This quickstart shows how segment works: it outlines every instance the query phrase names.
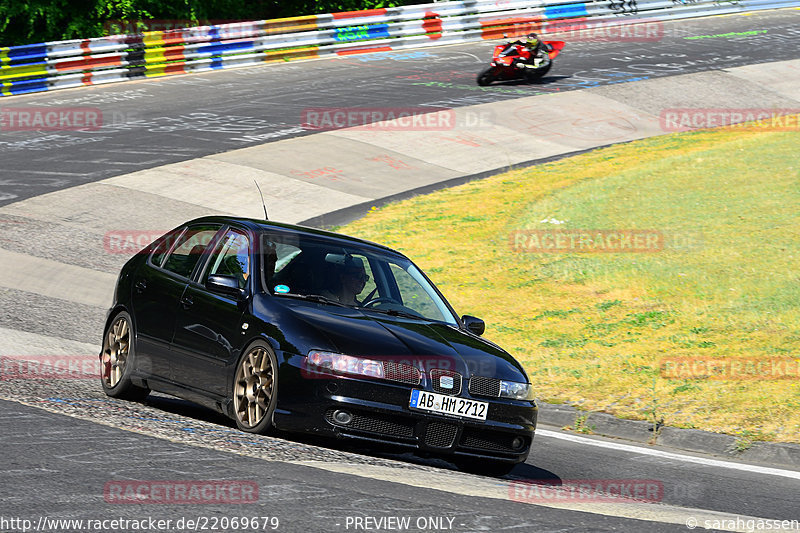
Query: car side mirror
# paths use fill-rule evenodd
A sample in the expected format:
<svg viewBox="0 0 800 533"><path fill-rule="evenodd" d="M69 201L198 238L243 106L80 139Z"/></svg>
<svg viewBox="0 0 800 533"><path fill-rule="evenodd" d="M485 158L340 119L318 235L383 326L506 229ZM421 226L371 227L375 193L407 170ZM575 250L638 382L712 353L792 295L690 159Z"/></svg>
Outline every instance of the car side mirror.
<svg viewBox="0 0 800 533"><path fill-rule="evenodd" d="M239 288L239 282L235 277L222 275L212 275L208 277L206 284L207 289L211 291L240 299L244 296L245 292L243 289Z"/></svg>
<svg viewBox="0 0 800 533"><path fill-rule="evenodd" d="M466 329L478 336L482 335L485 331L485 323L482 319L472 316L468 315L464 315L461 319Z"/></svg>

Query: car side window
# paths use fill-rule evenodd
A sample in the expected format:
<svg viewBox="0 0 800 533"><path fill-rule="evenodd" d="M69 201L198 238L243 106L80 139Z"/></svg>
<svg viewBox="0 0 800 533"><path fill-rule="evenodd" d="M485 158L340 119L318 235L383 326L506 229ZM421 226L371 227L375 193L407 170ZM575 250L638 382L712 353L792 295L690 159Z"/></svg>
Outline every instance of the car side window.
<svg viewBox="0 0 800 533"><path fill-rule="evenodd" d="M298 276L296 275L303 265L303 253L296 238L288 236L273 234L261 234L261 245L262 283L268 292L273 292L276 286L281 286L280 292L306 293L294 283Z"/></svg>
<svg viewBox="0 0 800 533"><path fill-rule="evenodd" d="M443 314L431 297L417 280L408 272L398 265L391 263L390 267L402 297L402 305L417 312L423 316L431 317L437 320L446 320Z"/></svg>
<svg viewBox="0 0 800 533"><path fill-rule="evenodd" d="M369 260L366 256L358 254L352 254L351 257L359 261L364 267L365 278L363 289L355 296L360 300L364 301L367 296L372 295L371 299L376 297L376 280L374 272L372 270L372 266Z"/></svg>
<svg viewBox="0 0 800 533"><path fill-rule="evenodd" d="M184 277L190 277L195 267L199 261L208 245L219 230L219 226L212 226L205 225L191 227L186 230L180 238L175 247L163 263L163 268Z"/></svg>
<svg viewBox="0 0 800 533"><path fill-rule="evenodd" d="M220 239L212 255L209 268L206 277L213 275L221 275L236 278L241 289L245 288L251 272L250 259L250 249L249 240L246 235L239 231L231 229L227 231L224 237Z"/></svg>
<svg viewBox="0 0 800 533"><path fill-rule="evenodd" d="M182 234L184 228L179 229L170 233L162 238L153 251L149 261L156 266L161 267L167 254L177 238Z"/></svg>

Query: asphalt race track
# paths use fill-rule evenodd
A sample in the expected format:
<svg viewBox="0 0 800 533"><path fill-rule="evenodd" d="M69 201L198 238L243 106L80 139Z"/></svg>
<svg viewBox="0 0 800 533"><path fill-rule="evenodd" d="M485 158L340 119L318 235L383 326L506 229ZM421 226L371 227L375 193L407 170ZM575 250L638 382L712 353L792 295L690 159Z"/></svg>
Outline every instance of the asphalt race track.
<svg viewBox="0 0 800 533"><path fill-rule="evenodd" d="M186 402L155 394L141 405L106 398L95 379L49 380L0 380L0 532L23 531L22 519L41 531L121 531L147 528L55 524L44 519L171 519L164 531L201 530L184 521L260 516L257 528L219 527L205 530L324 531L686 531L688 526L742 532L753 519L800 520L800 472L780 465L756 465L658 447L647 447L541 427L528 460L503 480L463 474L444 461L419 459L378 449L368 451L338 443L288 435L261 437L238 432L229 420ZM2 108L50 106L94 107L102 110L105 124L97 131L0 131L0 206L143 169L317 133L302 126L305 109L343 107L463 107L594 87L635 86L635 82L799 58L800 10L711 18L664 25L660 41L609 43L571 42L541 85L512 83L479 88L473 80L490 56L491 42L274 65L17 97L0 101ZM0 294L0 355L14 355L9 347L27 346L31 354L97 353L104 311L93 298L58 298L1 285ZM119 503L109 496L109 484L133 480L244 480L258 486L255 500L249 503L157 504ZM569 484L577 480L634 480L660 488L652 500L587 500L571 495L543 497L514 482L522 480ZM76 231L68 246L54 241L65 237L42 224L35 229L42 239L24 244L41 257L60 254L66 264L83 264L109 279L114 277L125 256L80 257L90 238ZM26 227L15 215L2 215L0 250L18 250ZM108 200L108 210L124 209L125 196ZM407 528L395 527L392 517L409 519ZM77 214L71 222L77 228L84 222Z"/></svg>

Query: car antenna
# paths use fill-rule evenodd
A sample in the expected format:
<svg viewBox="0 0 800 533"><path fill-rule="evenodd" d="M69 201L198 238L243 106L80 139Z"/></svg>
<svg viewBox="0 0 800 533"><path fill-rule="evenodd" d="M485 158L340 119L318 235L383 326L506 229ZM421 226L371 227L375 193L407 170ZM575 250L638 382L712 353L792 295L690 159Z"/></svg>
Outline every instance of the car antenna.
<svg viewBox="0 0 800 533"><path fill-rule="evenodd" d="M269 220L267 212L267 209L263 198L263 194L256 180L254 178L254 183L255 183L260 194L265 216L265 220Z"/></svg>

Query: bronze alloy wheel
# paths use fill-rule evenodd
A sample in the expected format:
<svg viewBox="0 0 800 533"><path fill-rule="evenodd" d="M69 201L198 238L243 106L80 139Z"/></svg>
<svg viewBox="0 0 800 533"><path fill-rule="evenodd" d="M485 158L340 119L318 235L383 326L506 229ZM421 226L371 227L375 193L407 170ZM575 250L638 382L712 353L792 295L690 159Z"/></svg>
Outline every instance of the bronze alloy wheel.
<svg viewBox="0 0 800 533"><path fill-rule="evenodd" d="M107 331L104 341L102 360L102 377L107 388L111 388L116 387L121 380L125 369L130 351L130 327L126 317L120 315L114 321Z"/></svg>
<svg viewBox="0 0 800 533"><path fill-rule="evenodd" d="M233 395L234 408L237 425L241 430L260 433L266 431L271 425L271 419L277 397L277 392L275 370L277 365L274 356L265 346L259 343L252 346L240 360L236 373Z"/></svg>
<svg viewBox="0 0 800 533"><path fill-rule="evenodd" d="M132 341L134 337L130 316L124 311L116 315L109 325L104 336L101 358L101 381L103 388L107 395L117 398L131 400L141 400L149 394L149 389L135 385L131 382L130 375L133 370L134 353Z"/></svg>

